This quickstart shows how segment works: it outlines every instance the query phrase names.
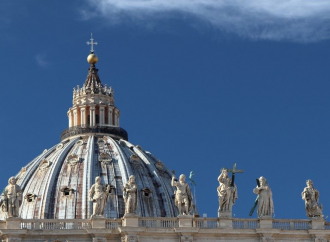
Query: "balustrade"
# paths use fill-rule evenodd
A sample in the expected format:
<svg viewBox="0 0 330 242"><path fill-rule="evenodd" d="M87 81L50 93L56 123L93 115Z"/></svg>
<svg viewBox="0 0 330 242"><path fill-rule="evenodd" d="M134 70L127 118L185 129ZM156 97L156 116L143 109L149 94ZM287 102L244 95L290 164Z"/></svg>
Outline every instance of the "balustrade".
<svg viewBox="0 0 330 242"><path fill-rule="evenodd" d="M40 219L42 220L34 219L22 219L21 225L21 229L34 230L81 230L91 228L91 220L87 219ZM179 218L174 217L172 218L154 217L156 218L141 217L138 221L139 227L154 228L175 228L179 227ZM311 220L301 220L279 219L272 219L272 229L293 230L307 230L311 229ZM193 227L204 229L223 229L220 225L221 219L215 218L193 218L192 228ZM231 219L232 223L232 229L256 229L260 227L258 219ZM122 226L122 219L107 219L105 225L107 229L117 229ZM330 222L326 222L324 229L329 230L330 228Z"/></svg>

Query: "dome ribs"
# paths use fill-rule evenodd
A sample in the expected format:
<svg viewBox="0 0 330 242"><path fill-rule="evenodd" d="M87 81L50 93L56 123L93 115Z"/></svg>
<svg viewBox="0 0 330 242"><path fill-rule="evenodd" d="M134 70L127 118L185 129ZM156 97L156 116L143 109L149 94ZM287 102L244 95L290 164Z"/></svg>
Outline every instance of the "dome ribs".
<svg viewBox="0 0 330 242"><path fill-rule="evenodd" d="M81 207L77 210L77 201L79 200L79 196L81 196L81 185L79 190L79 184L82 183L83 163L81 162L82 158L79 158L79 162L75 164L70 164L68 161L68 157L71 155L77 155L78 157L82 157L83 147L76 142L68 154L63 164L60 173L62 178L58 180L56 198L55 209L54 214L54 218L62 219L72 219L81 217ZM62 190L66 188L72 190L71 194L67 196L63 194Z"/></svg>
<svg viewBox="0 0 330 242"><path fill-rule="evenodd" d="M66 143L62 149L58 151L57 158L58 159L54 160L52 166L49 167L49 171L47 172L51 174L51 175L47 177L47 181L45 184L45 188L43 192L43 201L41 209L41 214L38 216L41 218L54 218L54 215L56 192L58 189L58 182L59 176L61 180L60 172L64 161L68 153L71 149L72 147L78 139L77 138L67 143Z"/></svg>

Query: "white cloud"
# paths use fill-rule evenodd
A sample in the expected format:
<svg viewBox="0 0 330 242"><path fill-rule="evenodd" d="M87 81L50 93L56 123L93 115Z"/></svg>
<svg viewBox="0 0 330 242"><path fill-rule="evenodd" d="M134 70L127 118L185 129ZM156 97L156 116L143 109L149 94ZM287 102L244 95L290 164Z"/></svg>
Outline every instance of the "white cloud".
<svg viewBox="0 0 330 242"><path fill-rule="evenodd" d="M49 66L49 62L47 61L46 60L46 55L44 54L37 54L35 57L37 64L42 67L47 67Z"/></svg>
<svg viewBox="0 0 330 242"><path fill-rule="evenodd" d="M93 0L88 1L96 10L97 14L109 19L109 23L116 24L129 20L136 23L143 24L153 21L181 16L188 22L187 16L194 17L206 23L210 24L215 28L229 33L233 33L245 38L258 39L281 40L300 41L304 42L317 41L330 38L330 0L101 0L97 1Z"/></svg>

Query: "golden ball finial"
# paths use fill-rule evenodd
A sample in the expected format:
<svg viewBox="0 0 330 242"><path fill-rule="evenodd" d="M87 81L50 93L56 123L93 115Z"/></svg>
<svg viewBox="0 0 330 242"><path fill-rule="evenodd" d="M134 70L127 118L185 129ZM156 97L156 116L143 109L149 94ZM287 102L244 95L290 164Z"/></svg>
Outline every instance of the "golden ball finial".
<svg viewBox="0 0 330 242"><path fill-rule="evenodd" d="M98 62L98 58L97 55L96 55L93 53L92 52L89 56L88 54L87 61L89 64L96 64Z"/></svg>

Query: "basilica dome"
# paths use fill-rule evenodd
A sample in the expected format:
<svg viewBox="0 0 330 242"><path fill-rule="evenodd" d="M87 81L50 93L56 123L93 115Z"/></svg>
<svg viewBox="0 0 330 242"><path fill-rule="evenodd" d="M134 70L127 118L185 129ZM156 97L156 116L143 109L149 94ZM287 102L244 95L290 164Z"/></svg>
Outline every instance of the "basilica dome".
<svg viewBox="0 0 330 242"><path fill-rule="evenodd" d="M125 208L123 193L123 187L131 175L134 175L138 189L137 215L144 217L173 217L178 215L177 209L174 203L174 189L171 185L171 172L156 156L140 147L129 142L127 132L119 124L120 110L115 106L114 93L112 88L102 84L95 65L96 61L96 56L93 61L89 60L90 66L87 77L82 87L77 86L73 92L73 105L67 112L70 127L62 132L60 142L42 153L25 166L21 170L16 176L17 182L23 190L22 203L20 207L20 217L24 219L80 219L90 218L92 211L92 203L89 199L89 190L94 183L96 177L100 175L102 183L111 185L103 216L109 218L118 218L124 216ZM2 213L0 219L4 219L5 213ZM94 58L94 52L90 53Z"/></svg>

